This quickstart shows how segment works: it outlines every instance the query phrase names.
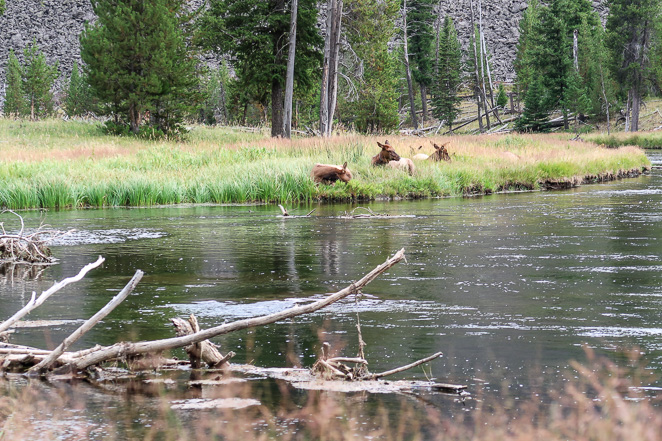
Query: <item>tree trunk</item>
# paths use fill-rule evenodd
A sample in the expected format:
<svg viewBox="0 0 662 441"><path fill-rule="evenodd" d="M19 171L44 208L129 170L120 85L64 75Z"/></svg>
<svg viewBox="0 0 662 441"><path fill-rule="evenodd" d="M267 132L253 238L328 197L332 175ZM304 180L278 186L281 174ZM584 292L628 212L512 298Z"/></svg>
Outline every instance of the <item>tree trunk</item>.
<svg viewBox="0 0 662 441"><path fill-rule="evenodd" d="M297 16L298 0L292 0L291 7L291 16L289 40L289 46L287 66L286 81L284 107L284 117L283 126L284 137L291 138L292 114L292 110L294 75L294 67L296 48L296 34Z"/></svg>
<svg viewBox="0 0 662 441"><path fill-rule="evenodd" d="M284 87L282 79L275 71L273 74L271 93L272 127L271 137L282 137L284 134L283 130L284 124L283 116L284 104ZM279 66L286 65L283 55L282 43L286 37L286 33L284 32L281 34L273 36L274 40L272 43L273 45L274 65ZM281 12L285 10L285 0L277 0L276 11Z"/></svg>
<svg viewBox="0 0 662 441"><path fill-rule="evenodd" d="M410 109L412 120L412 124L415 130L418 130L418 125L415 107L415 102L414 95L411 72L408 55L408 44L407 25L406 16L407 4L406 0L403 0L403 10L402 8L404 43L404 60L406 71L406 76L408 87L408 92L410 104Z"/></svg>
<svg viewBox="0 0 662 441"><path fill-rule="evenodd" d="M639 91L636 87L633 87L632 92L631 90L632 95L631 106L631 116L630 131L635 132L639 130L639 114L641 98Z"/></svg>
<svg viewBox="0 0 662 441"><path fill-rule="evenodd" d="M422 123L423 128L425 125L424 123L427 118L427 110L428 112L427 103L427 89L426 85L422 84L420 86L422 105Z"/></svg>
<svg viewBox="0 0 662 441"><path fill-rule="evenodd" d="M332 18L335 0L328 0L326 26L326 31L323 62L322 66L320 96L320 133L323 137L327 133L328 117L328 104L329 72L331 41Z"/></svg>
<svg viewBox="0 0 662 441"><path fill-rule="evenodd" d="M336 0L332 24L331 47L330 51L328 101L328 109L327 113L328 117L327 130L325 136L331 136L334 117L337 100L338 82L338 75L339 53L341 33L342 16L343 4L343 0Z"/></svg>

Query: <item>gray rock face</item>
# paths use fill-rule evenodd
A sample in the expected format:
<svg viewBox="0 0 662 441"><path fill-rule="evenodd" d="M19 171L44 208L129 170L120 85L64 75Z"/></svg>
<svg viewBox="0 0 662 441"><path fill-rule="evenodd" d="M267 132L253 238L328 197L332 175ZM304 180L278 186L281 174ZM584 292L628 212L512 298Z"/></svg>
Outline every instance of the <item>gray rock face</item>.
<svg viewBox="0 0 662 441"><path fill-rule="evenodd" d="M0 100L4 90L5 67L8 59L10 49L14 50L21 61L23 49L35 39L50 64L58 62L61 75L58 85L69 76L74 61L80 61L79 36L86 22L93 22L95 18L90 2L86 0L6 0L6 10L4 15L0 17L0 86ZM515 77L513 66L518 36L518 23L527 5L526 0L482 0L482 19L488 51L491 55L493 80L498 81L512 81ZM439 11L441 17L449 13L454 20L462 43L467 48L471 31L471 15L470 0L440 0ZM607 11L606 0L594 0L593 4L604 20ZM190 3L197 8L203 0L194 0Z"/></svg>

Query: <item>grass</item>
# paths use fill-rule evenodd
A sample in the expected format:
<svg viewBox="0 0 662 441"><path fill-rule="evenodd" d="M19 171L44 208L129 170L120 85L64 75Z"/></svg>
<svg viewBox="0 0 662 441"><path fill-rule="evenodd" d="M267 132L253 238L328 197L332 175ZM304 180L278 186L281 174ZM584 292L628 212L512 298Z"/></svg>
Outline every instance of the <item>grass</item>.
<svg viewBox="0 0 662 441"><path fill-rule="evenodd" d="M618 132L610 135L602 134L594 134L585 136L586 139L592 142L612 148L615 148L623 146L635 146L646 149L662 149L662 132L638 132L632 133L622 132Z"/></svg>
<svg viewBox="0 0 662 441"><path fill-rule="evenodd" d="M0 119L0 205L11 209L134 206L187 203L300 202L319 200L368 200L378 198L414 198L479 194L522 189L539 189L546 182L580 182L588 176L605 176L631 170L641 170L650 165L644 152L634 147L604 149L595 144L570 141L571 135L540 135L464 136L421 138L389 136L391 143L402 156L411 156L411 150L423 146L420 151L432 153L432 143L450 142L449 149L453 157L452 163L418 162L414 177L396 170L371 167L371 157L378 153L377 140L383 141L384 137L346 136L329 138L273 139L264 133L251 133L229 128L193 127L186 142L140 140L102 135L97 125L80 122L44 121L33 123ZM331 186L314 184L309 175L314 162L341 164L347 160L355 178L350 183ZM516 153L520 159L513 159L504 152Z"/></svg>

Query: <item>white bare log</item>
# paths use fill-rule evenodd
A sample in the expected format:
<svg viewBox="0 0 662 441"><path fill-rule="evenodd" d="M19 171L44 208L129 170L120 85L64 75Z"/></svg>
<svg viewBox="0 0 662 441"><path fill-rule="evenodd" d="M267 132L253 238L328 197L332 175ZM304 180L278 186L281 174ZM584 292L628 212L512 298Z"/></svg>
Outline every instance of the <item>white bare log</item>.
<svg viewBox="0 0 662 441"><path fill-rule="evenodd" d="M36 299L36 292L33 292L32 297L28 304L11 317L11 318L0 324L0 333L5 331L14 325L18 321L33 310L42 304L53 294L69 284L79 281L91 270L101 265L106 260L100 256L96 261L85 266L80 271L76 276L67 278L59 282L55 283L52 287L45 291Z"/></svg>
<svg viewBox="0 0 662 441"><path fill-rule="evenodd" d="M78 370L106 361L122 357L139 355L147 353L156 353L182 347L221 335L240 330L269 324L317 311L352 294L358 294L365 286L387 270L405 258L403 248L390 258L367 274L363 278L347 287L318 301L308 304L294 307L272 314L236 321L200 331L190 335L153 341L130 343L121 342L111 346L103 348L89 355L79 358L72 362L71 367Z"/></svg>
<svg viewBox="0 0 662 441"><path fill-rule="evenodd" d="M405 371L425 363L439 357L443 355L442 352L439 352L425 358L404 366L394 369L380 373L373 374L369 374L359 378L359 380L372 380L395 374L401 372Z"/></svg>
<svg viewBox="0 0 662 441"><path fill-rule="evenodd" d="M51 366L66 350L69 347L78 340L117 307L121 303L122 303L135 288L144 274L142 270L137 270L133 277L123 289L103 308L88 320L69 336L46 358L29 370L31 372L39 372L44 370Z"/></svg>

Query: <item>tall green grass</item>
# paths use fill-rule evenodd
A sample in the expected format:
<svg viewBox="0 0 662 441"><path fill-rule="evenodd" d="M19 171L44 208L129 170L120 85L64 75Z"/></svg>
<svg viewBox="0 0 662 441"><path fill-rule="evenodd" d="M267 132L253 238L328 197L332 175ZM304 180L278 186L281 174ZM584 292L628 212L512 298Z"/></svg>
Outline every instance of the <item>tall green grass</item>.
<svg viewBox="0 0 662 441"><path fill-rule="evenodd" d="M451 163L416 162L417 171L413 177L401 171L371 165L371 159L379 150L374 137L352 136L323 139L275 140L261 134L246 133L229 129L193 128L186 142L145 141L106 137L89 124L67 122L19 123L0 120L0 134L8 141L0 145L0 205L11 209L36 208L139 206L184 203L206 203L285 202L324 200L368 200L378 198L420 198L540 188L541 183L551 181L580 181L587 176L599 176L647 167L649 163L643 151L635 148L605 149L590 143L574 143L560 136L471 136L422 140L418 138L401 138L391 142L400 154L406 157L421 144L430 153L431 147L424 144L449 142L453 159ZM316 185L309 176L314 162L340 164L347 161L355 178L348 184Z"/></svg>
<svg viewBox="0 0 662 441"><path fill-rule="evenodd" d="M624 146L635 146L646 149L662 149L662 133L658 132L641 132L637 133L618 133L610 135L589 135L585 136L586 139L597 144L603 145L607 147L614 148Z"/></svg>

